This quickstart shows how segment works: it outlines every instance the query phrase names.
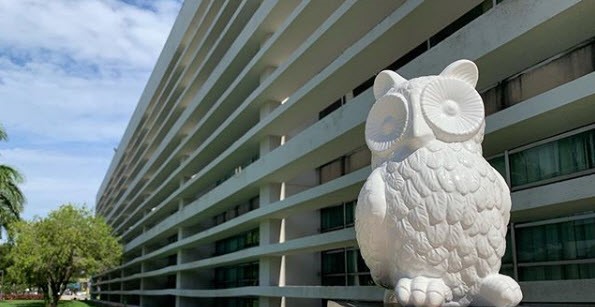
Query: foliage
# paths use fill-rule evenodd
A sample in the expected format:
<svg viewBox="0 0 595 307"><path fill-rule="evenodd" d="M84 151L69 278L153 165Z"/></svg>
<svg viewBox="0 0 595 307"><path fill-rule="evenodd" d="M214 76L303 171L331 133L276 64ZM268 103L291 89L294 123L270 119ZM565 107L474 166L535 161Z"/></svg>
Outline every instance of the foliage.
<svg viewBox="0 0 595 307"><path fill-rule="evenodd" d="M44 301L40 300L27 300L25 301L16 301L4 302L0 302L0 307L13 307L17 306L20 307L44 307ZM57 305L60 307L80 307L97 306L89 302L75 301L62 301Z"/></svg>
<svg viewBox="0 0 595 307"><path fill-rule="evenodd" d="M25 199L22 192L19 188L18 185L23 183L23 177L17 170L7 165L0 164L0 230L7 227L7 225L20 219L20 214L23 210L23 206L25 202ZM0 141L4 141L7 140L7 135L3 128L0 125Z"/></svg>
<svg viewBox="0 0 595 307"><path fill-rule="evenodd" d="M115 237L111 236L111 229L102 218L94 216L88 209L67 204L50 213L47 217L42 219L38 218L32 221L21 221L14 224L10 229L14 239L14 246L10 252L10 257L14 264L8 270L10 277L21 282L38 286L44 291L48 305L55 307L69 280L95 274L119 263L122 252L122 248Z"/></svg>
<svg viewBox="0 0 595 307"><path fill-rule="evenodd" d="M16 281L6 274L8 268L12 266L13 262L9 255L10 249L12 248L12 244L8 243L3 243L5 244L0 244L0 258L1 290L4 298L7 293L22 293L28 286L20 282L20 280Z"/></svg>
<svg viewBox="0 0 595 307"><path fill-rule="evenodd" d="M2 297L3 300L42 300L44 295L40 294L26 294L28 293L16 294L10 293L8 294L3 294Z"/></svg>

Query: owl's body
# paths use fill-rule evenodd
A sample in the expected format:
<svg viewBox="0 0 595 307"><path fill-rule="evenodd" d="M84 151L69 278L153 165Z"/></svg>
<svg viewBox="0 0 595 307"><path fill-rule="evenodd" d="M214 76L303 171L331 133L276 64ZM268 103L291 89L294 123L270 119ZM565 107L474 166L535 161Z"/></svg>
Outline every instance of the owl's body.
<svg viewBox="0 0 595 307"><path fill-rule="evenodd" d="M477 152L473 146L463 146L435 141L428 146L418 150L401 162L387 161L375 169L373 176L384 178L382 186L366 185L360 195L357 208L358 234L366 233L370 229L378 229L373 233L384 232L391 240L379 246L362 244L361 248L362 256L373 259L378 251L389 249L386 261L369 262L373 276L379 276L384 272L392 272L396 275L388 277L386 286L397 287L389 282L403 277L412 278L419 276L442 278L453 293L452 300L458 302L478 293L480 280L490 274L498 273L501 259L506 249L505 238L511 204L507 186L499 175ZM385 219L380 223L373 219L367 219L371 204L368 200L372 193L383 193L387 203Z"/></svg>
<svg viewBox="0 0 595 307"><path fill-rule="evenodd" d="M511 201L508 187L503 179L482 156L481 145L484 124L483 116L467 134L448 137L449 127L435 133L428 131L440 130L443 118L435 119L433 123L413 123L414 120L432 120L431 108L423 105L424 89L442 76L425 77L408 81L397 79L392 75L388 85L386 81L376 79L375 90L379 103L408 103L401 111L407 113L396 141L386 145L392 130L384 127L391 122L390 128L399 127L399 113L388 119L395 106L379 106L380 111L373 109L368 119L384 118L379 128L366 126L366 136L373 155L373 171L360 193L356 210L356 233L361 252L376 283L394 291L400 303L407 305L443 305L464 306L470 304L516 305L522 297L517 283L509 277L498 274L506 245L505 238L510 215ZM406 140L409 132L412 140Z"/></svg>

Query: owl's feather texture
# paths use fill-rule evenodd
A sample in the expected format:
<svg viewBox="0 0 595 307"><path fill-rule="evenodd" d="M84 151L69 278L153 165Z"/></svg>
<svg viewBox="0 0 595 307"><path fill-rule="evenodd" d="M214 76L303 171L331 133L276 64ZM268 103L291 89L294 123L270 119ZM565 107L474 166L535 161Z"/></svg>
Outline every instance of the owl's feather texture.
<svg viewBox="0 0 595 307"><path fill-rule="evenodd" d="M387 161L377 167L369 178L361 192L356 209L356 232L361 251L375 281L389 288L395 288L394 282L403 277L411 278L419 276L442 278L453 293L453 302L478 294L481 278L499 271L501 258L506 250L505 237L509 220L511 203L506 184L502 178L480 154L481 147L472 141L462 143L446 143L436 140L419 149L401 161ZM393 272L398 276L385 276L387 272Z"/></svg>

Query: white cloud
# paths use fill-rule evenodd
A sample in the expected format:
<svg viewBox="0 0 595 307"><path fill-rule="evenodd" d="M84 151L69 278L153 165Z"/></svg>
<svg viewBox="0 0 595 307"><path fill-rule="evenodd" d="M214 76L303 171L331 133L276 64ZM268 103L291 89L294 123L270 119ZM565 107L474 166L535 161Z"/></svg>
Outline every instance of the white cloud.
<svg viewBox="0 0 595 307"><path fill-rule="evenodd" d="M118 141L137 101L149 72L129 73L117 78L87 78L66 74L58 64L33 62L25 64L22 69L0 64L0 80L4 83L0 85L0 119L8 129L16 129L18 133L29 133L47 140L91 141L96 140Z"/></svg>
<svg viewBox="0 0 595 307"><path fill-rule="evenodd" d="M42 48L62 52L70 55L77 60L118 62L127 63L132 66L152 66L171 27L172 21L178 13L179 3L169 0L151 1L154 10L145 9L114 0L68 0L58 1L36 0L20 0L18 1L0 1L0 44L26 49Z"/></svg>
<svg viewBox="0 0 595 307"><path fill-rule="evenodd" d="M84 202L94 206L95 195L113 155L112 148L117 146L181 6L180 0L35 0L0 0L0 122L9 134L10 142L1 144L0 163L10 164L22 170L28 181L23 188L29 200L24 216L43 215L65 201Z"/></svg>
<svg viewBox="0 0 595 307"><path fill-rule="evenodd" d="M178 1L164 0L151 2L152 10L113 0L78 0L70 1L21 0L21 1L0 1L0 121L9 129L16 129L18 133L32 134L46 140L58 137L67 140L105 140L113 142L119 140L169 31L179 8Z"/></svg>

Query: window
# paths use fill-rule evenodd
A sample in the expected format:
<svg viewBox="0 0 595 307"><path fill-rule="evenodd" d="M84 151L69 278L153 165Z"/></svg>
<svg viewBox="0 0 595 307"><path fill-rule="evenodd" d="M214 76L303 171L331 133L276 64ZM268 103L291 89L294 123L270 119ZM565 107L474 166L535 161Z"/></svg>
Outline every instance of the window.
<svg viewBox="0 0 595 307"><path fill-rule="evenodd" d="M175 274L173 275L168 275L166 278L166 284L165 288L174 289L176 288L176 276Z"/></svg>
<svg viewBox="0 0 595 307"><path fill-rule="evenodd" d="M485 13L492 8L492 0L486 0L481 3L450 24L429 39L430 45L432 47L436 45L466 25Z"/></svg>
<svg viewBox="0 0 595 307"><path fill-rule="evenodd" d="M371 152L367 147L363 147L356 150L345 157L344 168L345 166L345 174L347 174L365 167L369 166L371 163Z"/></svg>
<svg viewBox="0 0 595 307"><path fill-rule="evenodd" d="M249 200L249 201L233 207L224 212L214 216L213 219L215 226L220 224L258 208L259 206L259 198L258 196Z"/></svg>
<svg viewBox="0 0 595 307"><path fill-rule="evenodd" d="M504 178L506 178L506 167L504 154L500 156L489 160L488 161L494 169L498 171L502 176Z"/></svg>
<svg viewBox="0 0 595 307"><path fill-rule="evenodd" d="M595 263L585 263L581 264L556 265L552 266L542 266L520 267L519 270L519 278L521 281L544 280L555 280L578 279L588 279L595 278Z"/></svg>
<svg viewBox="0 0 595 307"><path fill-rule="evenodd" d="M514 262L513 252L510 231L507 237L507 249L502 261L501 273L514 276L514 266L516 265L519 281L552 280L579 279L590 279L595 278L595 214L591 213L577 216L513 225L515 237L514 242L516 246L516 264Z"/></svg>
<svg viewBox="0 0 595 307"><path fill-rule="evenodd" d="M545 60L522 72L514 76L498 82L497 85L481 93L484 102L486 115L489 115L553 89L577 79L595 71L595 59L594 55L595 39L591 38L588 40L578 44L569 50ZM552 78L553 74L557 77Z"/></svg>
<svg viewBox="0 0 595 307"><path fill-rule="evenodd" d="M325 232L344 228L349 227L353 227L354 223L354 213L357 200L354 200L335 206L321 209L321 232Z"/></svg>
<svg viewBox="0 0 595 307"><path fill-rule="evenodd" d="M228 238L215 242L216 248L215 255L221 255L237 251L243 249L259 245L259 229L257 228L247 232Z"/></svg>
<svg viewBox="0 0 595 307"><path fill-rule="evenodd" d="M215 268L215 284L214 282L216 288L227 288L251 286L257 286L259 277L259 266L258 262L251 262L232 266Z"/></svg>
<svg viewBox="0 0 595 307"><path fill-rule="evenodd" d="M177 265L177 254L174 254L167 257L167 264L168 266Z"/></svg>
<svg viewBox="0 0 595 307"><path fill-rule="evenodd" d="M367 147L361 147L346 155L341 157L340 157L318 168L319 182L321 184L325 183L357 170L370 165L371 161L371 153Z"/></svg>
<svg viewBox="0 0 595 307"><path fill-rule="evenodd" d="M345 174L344 161L344 157L341 157L329 163L324 165L319 168L319 180L320 184L328 182L341 176Z"/></svg>
<svg viewBox="0 0 595 307"><path fill-rule="evenodd" d="M454 33L465 26L469 23L485 13L492 8L492 0L484 0L484 1L456 20L431 37L420 44L398 59L383 69L396 71L445 39L449 37ZM375 76L371 77L353 89L353 96L356 97L368 89L373 86Z"/></svg>
<svg viewBox="0 0 595 307"><path fill-rule="evenodd" d="M510 155L511 179L511 185L515 187L575 173L595 168L595 130L590 130L571 136L542 144Z"/></svg>
<svg viewBox="0 0 595 307"><path fill-rule="evenodd" d="M321 252L322 260L322 286L362 286L375 285L367 268L358 248L347 248Z"/></svg>
<svg viewBox="0 0 595 307"><path fill-rule="evenodd" d="M516 231L518 260L520 262L536 262L585 259L595 258L595 218L585 219L552 224L547 224L538 226L518 228Z"/></svg>
<svg viewBox="0 0 595 307"><path fill-rule="evenodd" d="M353 90L353 96L355 97L359 95L371 87L372 87L375 79L375 76L372 76L372 77L366 80L359 85L355 88Z"/></svg>
<svg viewBox="0 0 595 307"><path fill-rule="evenodd" d="M542 184L546 184L593 173L595 169L595 128L591 126L570 133L563 137L557 136L547 140L539 142L534 146L530 145L510 152L488 160L491 165L506 178L507 171L505 155L508 155L510 178L509 184L513 190L517 190Z"/></svg>
<svg viewBox="0 0 595 307"><path fill-rule="evenodd" d="M319 113L319 120L322 119L341 107L343 105L346 103L346 98L347 97L343 96L331 104L321 111Z"/></svg>
<svg viewBox="0 0 595 307"><path fill-rule="evenodd" d="M514 264L513 259L512 242L510 226L509 225L508 230L506 236L506 249L502 259L501 258L502 263L500 271L501 274L507 275L513 278L514 278Z"/></svg>

